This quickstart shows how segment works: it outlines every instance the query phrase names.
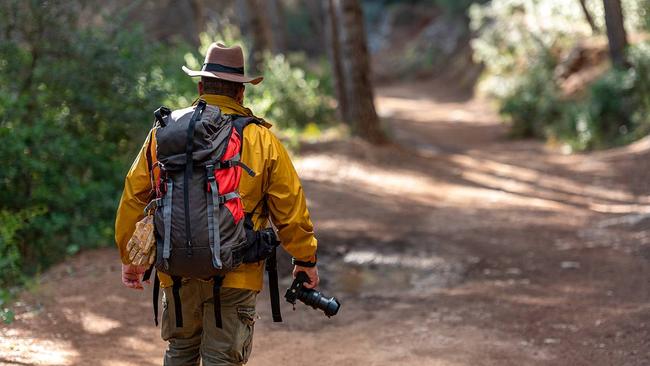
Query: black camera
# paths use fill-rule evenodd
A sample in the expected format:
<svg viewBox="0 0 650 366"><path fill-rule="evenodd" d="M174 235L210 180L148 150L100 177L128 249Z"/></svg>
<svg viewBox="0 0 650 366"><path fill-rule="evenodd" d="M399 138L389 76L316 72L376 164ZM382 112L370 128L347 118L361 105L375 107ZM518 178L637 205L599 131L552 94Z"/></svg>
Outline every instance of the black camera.
<svg viewBox="0 0 650 366"><path fill-rule="evenodd" d="M337 299L333 297L327 297L322 293L312 289L304 288L303 283L310 282L309 278L305 272L298 272L290 288L286 290L285 298L287 301L295 306L297 300L299 300L305 304L317 310L321 310L329 317L336 315L341 305Z"/></svg>

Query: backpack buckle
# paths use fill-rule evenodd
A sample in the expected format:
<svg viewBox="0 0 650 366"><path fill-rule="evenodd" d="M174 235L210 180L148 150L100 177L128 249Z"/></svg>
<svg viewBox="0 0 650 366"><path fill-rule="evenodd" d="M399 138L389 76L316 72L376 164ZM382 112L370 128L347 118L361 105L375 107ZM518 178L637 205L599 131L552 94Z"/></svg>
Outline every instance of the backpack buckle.
<svg viewBox="0 0 650 366"><path fill-rule="evenodd" d="M206 175L208 182L212 182L216 180L214 173L215 167L213 164L209 164L211 165L206 165Z"/></svg>
<svg viewBox="0 0 650 366"><path fill-rule="evenodd" d="M145 206L143 213L144 211L145 216L150 214L153 211L163 206L163 200L160 198L156 198L147 204L146 208Z"/></svg>
<svg viewBox="0 0 650 366"><path fill-rule="evenodd" d="M186 254L187 257L190 258L193 256L193 251L192 244L191 240L188 240L186 246L185 250Z"/></svg>
<svg viewBox="0 0 650 366"><path fill-rule="evenodd" d="M232 168L233 166L233 161L231 160L226 160L224 161L220 161L219 164L219 168L222 169Z"/></svg>

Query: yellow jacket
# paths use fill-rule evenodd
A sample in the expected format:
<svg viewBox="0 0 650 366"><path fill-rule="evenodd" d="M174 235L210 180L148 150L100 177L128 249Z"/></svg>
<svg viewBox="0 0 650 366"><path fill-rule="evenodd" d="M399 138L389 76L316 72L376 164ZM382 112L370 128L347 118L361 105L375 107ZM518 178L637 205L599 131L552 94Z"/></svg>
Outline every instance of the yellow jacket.
<svg viewBox="0 0 650 366"><path fill-rule="evenodd" d="M252 124L244 129L242 161L256 173L255 178L245 174L241 175L239 190L245 210L252 210L263 197L266 191L268 212L272 221L278 230L279 237L285 250L296 259L304 261L315 261L317 244L301 184L287 152L275 135L269 130L270 124L263 126ZM121 259L124 264L129 264L126 246L135 228L135 224L144 217L143 211L147 203L152 188L146 153L150 141L155 152L155 135L152 130L127 174L124 189L117 212L115 227L115 240L120 252ZM243 264L234 271L227 274L223 286L261 291L263 280L263 262L258 263ZM209 104L218 106L224 114L252 115L250 110L242 106L233 99L225 96L207 94L200 97ZM266 227L268 218L260 216L262 210L258 209L253 219L256 228ZM171 279L163 273L158 273L162 288L171 286Z"/></svg>

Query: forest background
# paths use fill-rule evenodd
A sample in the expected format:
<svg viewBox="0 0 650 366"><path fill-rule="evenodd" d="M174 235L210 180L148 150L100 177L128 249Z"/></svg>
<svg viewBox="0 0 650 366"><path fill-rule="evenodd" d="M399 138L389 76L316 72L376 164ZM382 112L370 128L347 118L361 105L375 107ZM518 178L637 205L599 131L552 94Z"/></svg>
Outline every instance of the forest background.
<svg viewBox="0 0 650 366"><path fill-rule="evenodd" d="M0 154L4 162L0 175L0 315L5 322L12 321L11 298L49 266L85 249L112 245L114 214L125 174L152 122L152 111L160 105L177 108L189 105L196 97L196 84L179 69L181 65L199 68L207 45L214 40L243 45L249 57L248 69L266 76L261 86L247 88L246 105L276 125L275 130L297 155L309 141L357 137L378 144L391 143L392 131L379 119L372 103L373 86L399 80L445 79L458 87L490 97L495 102L515 138L541 138L569 153L628 144L650 134L650 4L648 0L535 0L455 1L451 0L371 1L224 1L213 4L199 0L175 1L4 1L0 6Z"/></svg>

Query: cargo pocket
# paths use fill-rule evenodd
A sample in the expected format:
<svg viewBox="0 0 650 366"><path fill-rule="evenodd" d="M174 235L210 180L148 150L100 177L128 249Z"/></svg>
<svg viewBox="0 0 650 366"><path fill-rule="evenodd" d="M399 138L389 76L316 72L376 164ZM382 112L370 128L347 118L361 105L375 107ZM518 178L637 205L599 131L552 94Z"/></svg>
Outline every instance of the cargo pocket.
<svg viewBox="0 0 650 366"><path fill-rule="evenodd" d="M252 350L252 345L254 329L255 317L255 308L253 307L239 306L237 309L238 316L243 326L239 335L238 344L242 344L241 352L242 358L241 362L245 364L248 360Z"/></svg>

